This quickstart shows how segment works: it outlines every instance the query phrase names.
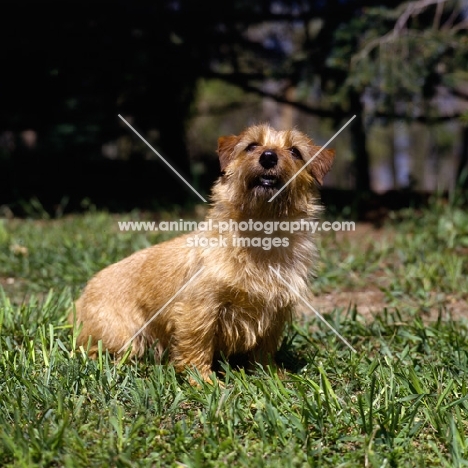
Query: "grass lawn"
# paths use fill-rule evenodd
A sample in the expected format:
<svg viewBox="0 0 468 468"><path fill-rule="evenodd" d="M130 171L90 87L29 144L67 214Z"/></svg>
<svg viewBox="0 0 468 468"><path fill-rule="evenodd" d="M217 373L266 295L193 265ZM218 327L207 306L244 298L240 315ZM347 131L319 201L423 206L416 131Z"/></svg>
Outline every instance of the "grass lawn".
<svg viewBox="0 0 468 468"><path fill-rule="evenodd" d="M354 346L354 353L314 316L299 317L286 335L278 358L289 371L282 373L259 368L252 376L224 365L225 374L213 386L200 382L200 387L189 386L187 377L176 375L170 365L156 365L150 352L139 362L116 363L104 351L95 362L76 349L66 319L68 308L92 274L112 262L165 238L153 233L119 233L116 221L145 219L149 216L137 212L119 216L96 212L54 220L0 220L0 465L17 467L48 466L92 467L113 466L227 466L408 467L413 466L456 467L468 465L468 213L457 206L436 202L428 210L398 213L380 231L359 225L357 233L322 233L319 240L321 265L313 287L319 309L332 326Z"/></svg>

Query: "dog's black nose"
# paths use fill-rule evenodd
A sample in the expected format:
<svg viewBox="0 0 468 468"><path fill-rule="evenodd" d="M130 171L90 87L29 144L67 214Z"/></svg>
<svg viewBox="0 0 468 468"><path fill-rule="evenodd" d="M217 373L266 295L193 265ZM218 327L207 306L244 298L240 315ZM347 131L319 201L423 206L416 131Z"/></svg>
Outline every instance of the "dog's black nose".
<svg viewBox="0 0 468 468"><path fill-rule="evenodd" d="M270 150L265 150L261 155L259 159L260 164L266 169L269 169L277 165L278 159L277 155L274 151Z"/></svg>

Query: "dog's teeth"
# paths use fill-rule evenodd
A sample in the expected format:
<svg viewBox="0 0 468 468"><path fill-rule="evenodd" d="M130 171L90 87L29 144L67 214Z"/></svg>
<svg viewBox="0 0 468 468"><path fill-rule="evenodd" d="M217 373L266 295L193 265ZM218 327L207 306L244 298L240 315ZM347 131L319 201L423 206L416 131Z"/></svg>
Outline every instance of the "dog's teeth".
<svg viewBox="0 0 468 468"><path fill-rule="evenodd" d="M262 185L265 186L269 186L269 187L274 185L277 183L277 179L275 178L266 178L262 177L260 180Z"/></svg>

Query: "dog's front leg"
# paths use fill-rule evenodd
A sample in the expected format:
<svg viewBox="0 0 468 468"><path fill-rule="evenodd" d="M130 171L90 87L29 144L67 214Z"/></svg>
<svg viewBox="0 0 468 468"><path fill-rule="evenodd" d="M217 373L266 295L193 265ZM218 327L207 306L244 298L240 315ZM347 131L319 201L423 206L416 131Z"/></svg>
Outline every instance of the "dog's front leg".
<svg viewBox="0 0 468 468"><path fill-rule="evenodd" d="M207 313L206 307L177 303L176 308L174 327L174 334L171 352L171 356L177 371L181 372L189 368L195 367L199 372L205 381L211 382L210 375L212 371L212 366L215 348L216 328L216 323Z"/></svg>
<svg viewBox="0 0 468 468"><path fill-rule="evenodd" d="M250 370L254 368L256 364L260 364L264 367L269 365L275 369L277 366L275 358L284 328L285 321L280 320L276 323L274 323L264 336L258 338L256 345L248 352L247 356Z"/></svg>

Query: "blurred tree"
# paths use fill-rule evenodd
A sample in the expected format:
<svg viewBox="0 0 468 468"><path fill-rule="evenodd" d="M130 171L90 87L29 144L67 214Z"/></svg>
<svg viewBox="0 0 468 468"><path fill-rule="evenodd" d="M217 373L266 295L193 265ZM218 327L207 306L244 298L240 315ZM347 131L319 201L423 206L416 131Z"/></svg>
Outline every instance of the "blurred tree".
<svg viewBox="0 0 468 468"><path fill-rule="evenodd" d="M348 72L337 88L335 96L342 103L355 93L366 97L366 110L370 119L377 118L388 120L415 120L430 124L444 120L459 119L467 105L468 97L466 86L468 55L468 3L464 0L417 0L403 3L395 8L368 8L362 18L350 22L336 36L338 42L332 53L333 64ZM358 34L362 41L352 51L351 60L343 60L344 47L349 41L348 37L359 30L359 24L365 25ZM465 150L462 154L459 174L464 166L463 161L468 157Z"/></svg>

